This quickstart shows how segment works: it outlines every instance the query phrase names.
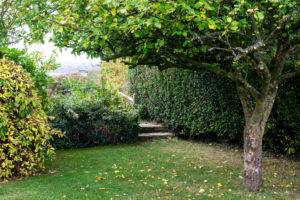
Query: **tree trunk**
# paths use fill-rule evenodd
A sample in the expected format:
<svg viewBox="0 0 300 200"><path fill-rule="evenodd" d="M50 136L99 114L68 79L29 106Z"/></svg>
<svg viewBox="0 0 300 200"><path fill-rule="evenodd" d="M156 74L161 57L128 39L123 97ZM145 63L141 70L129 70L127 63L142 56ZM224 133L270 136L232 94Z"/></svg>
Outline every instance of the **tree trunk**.
<svg viewBox="0 0 300 200"><path fill-rule="evenodd" d="M262 140L264 133L265 127L273 106L275 99L278 87L277 82L273 81L268 87L267 92L260 99L256 99L254 108L254 100L248 95L245 92L242 87L238 87L239 96L242 103L243 108L245 116L246 125L244 129L244 169L243 167L244 186L248 189L255 190L259 189L259 188L262 183Z"/></svg>
<svg viewBox="0 0 300 200"><path fill-rule="evenodd" d="M244 186L249 189L256 190L257 190L262 183L262 140L264 129L265 127L258 124L253 124L249 123L251 124L246 124L246 126L244 132L244 167L243 172L244 182Z"/></svg>

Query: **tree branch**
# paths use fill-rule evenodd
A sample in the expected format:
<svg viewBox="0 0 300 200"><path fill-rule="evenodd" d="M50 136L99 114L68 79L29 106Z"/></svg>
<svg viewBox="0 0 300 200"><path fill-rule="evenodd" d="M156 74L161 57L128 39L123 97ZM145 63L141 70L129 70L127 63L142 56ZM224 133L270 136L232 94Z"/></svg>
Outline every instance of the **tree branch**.
<svg viewBox="0 0 300 200"><path fill-rule="evenodd" d="M127 50L124 50L118 53L116 53L110 56L106 57L102 56L101 59L105 61L113 60L114 59L123 58L129 56L133 56L134 54L134 53L129 51L129 49L125 49Z"/></svg>
<svg viewBox="0 0 300 200"><path fill-rule="evenodd" d="M199 70L204 70L209 71L222 76L229 79L238 84L239 84L245 88L256 100L260 98L260 92L258 91L241 76L237 74L229 72L223 69L216 67L215 67L208 63L200 63L194 60L190 59L186 57L180 56L179 59L186 63L189 63L194 66Z"/></svg>
<svg viewBox="0 0 300 200"><path fill-rule="evenodd" d="M257 23L255 19L253 14L250 15L252 16L250 16L254 30L254 32L259 43L260 41L262 44L262 39L259 29L257 25Z"/></svg>
<svg viewBox="0 0 300 200"><path fill-rule="evenodd" d="M259 41L254 44L244 49L240 47L236 47L233 49L240 51L241 53L242 54L238 54L234 59L234 61L237 61L244 56L244 55L249 53L253 51L258 49L259 48L263 46L263 42L261 41Z"/></svg>
<svg viewBox="0 0 300 200"><path fill-rule="evenodd" d="M284 74L279 77L279 81L287 80L288 79L298 76L300 76L300 69L299 69L296 71Z"/></svg>

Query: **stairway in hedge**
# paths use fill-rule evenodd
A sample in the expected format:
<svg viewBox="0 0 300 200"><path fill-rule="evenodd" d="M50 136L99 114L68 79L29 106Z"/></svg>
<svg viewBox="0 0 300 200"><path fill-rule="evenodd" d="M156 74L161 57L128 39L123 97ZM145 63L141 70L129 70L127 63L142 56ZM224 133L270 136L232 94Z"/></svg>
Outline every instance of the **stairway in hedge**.
<svg viewBox="0 0 300 200"><path fill-rule="evenodd" d="M161 138L174 137L174 134L171 132L165 127L161 124L153 123L143 123L145 124L140 124L140 131L138 135L140 140L141 138L142 140L146 139Z"/></svg>

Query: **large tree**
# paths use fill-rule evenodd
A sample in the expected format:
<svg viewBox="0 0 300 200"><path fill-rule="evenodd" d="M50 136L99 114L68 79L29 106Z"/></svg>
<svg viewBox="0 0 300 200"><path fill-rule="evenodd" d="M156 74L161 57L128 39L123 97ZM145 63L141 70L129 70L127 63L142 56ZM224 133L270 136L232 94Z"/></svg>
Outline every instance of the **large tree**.
<svg viewBox="0 0 300 200"><path fill-rule="evenodd" d="M86 52L92 56L99 56L104 60L110 60L120 58L131 58L123 61L133 67L140 65L157 66L161 69L174 67L186 69L210 71L225 77L236 84L237 90L244 112L246 124L244 131L244 187L252 189L258 189L262 182L262 140L266 124L273 106L273 105L280 82L300 74L299 59L299 20L300 2L295 0L266 0L262 1L234 0L59 0L48 0L48 9L44 10L37 5L31 14L29 23L33 34L37 39L43 37L42 31L47 32L50 24L53 31L53 40L57 46L72 48L74 53ZM285 65L288 60L294 63L292 68Z"/></svg>
<svg viewBox="0 0 300 200"><path fill-rule="evenodd" d="M0 0L0 46L5 46L16 43L17 42L23 38L21 37L24 33L24 31L22 27L22 11L29 5L31 0L20 1L18 0Z"/></svg>

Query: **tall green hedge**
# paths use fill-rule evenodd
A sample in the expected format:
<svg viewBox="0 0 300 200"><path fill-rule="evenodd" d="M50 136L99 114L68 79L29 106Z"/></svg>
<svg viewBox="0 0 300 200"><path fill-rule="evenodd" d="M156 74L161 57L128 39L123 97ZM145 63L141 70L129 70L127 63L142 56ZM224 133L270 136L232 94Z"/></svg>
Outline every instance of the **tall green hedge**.
<svg viewBox="0 0 300 200"><path fill-rule="evenodd" d="M161 72L154 68L139 67L131 70L130 72L131 92L137 95L137 99L144 117L152 120L161 121L174 131L181 137L199 139L208 139L216 141L224 141L242 145L243 135L244 119L241 105L237 95L235 85L221 77L207 72L196 72L188 70L175 69L171 69ZM300 150L300 82L297 78L284 83L281 87L271 116L268 124L264 140L265 148L277 153L294 153Z"/></svg>

